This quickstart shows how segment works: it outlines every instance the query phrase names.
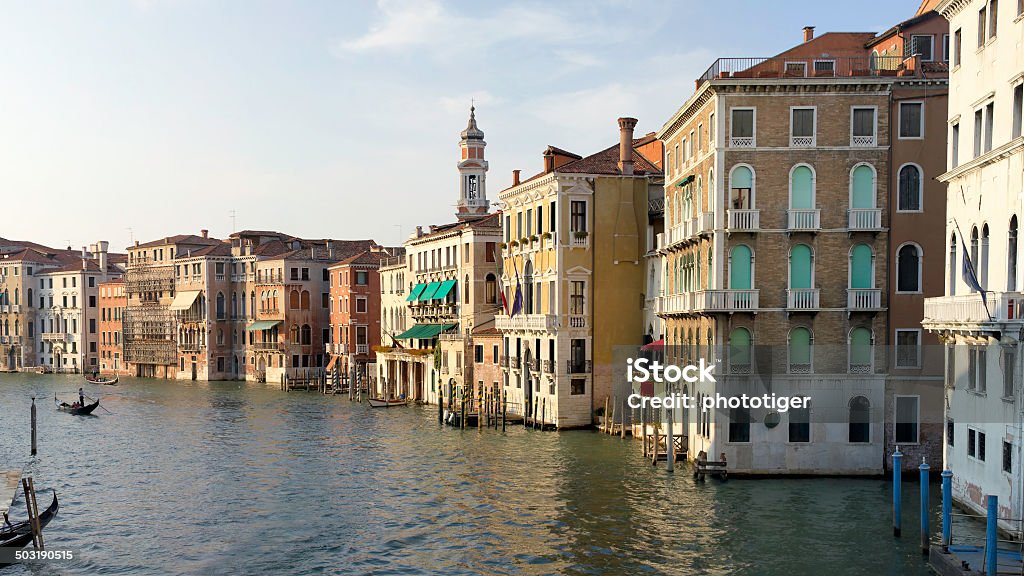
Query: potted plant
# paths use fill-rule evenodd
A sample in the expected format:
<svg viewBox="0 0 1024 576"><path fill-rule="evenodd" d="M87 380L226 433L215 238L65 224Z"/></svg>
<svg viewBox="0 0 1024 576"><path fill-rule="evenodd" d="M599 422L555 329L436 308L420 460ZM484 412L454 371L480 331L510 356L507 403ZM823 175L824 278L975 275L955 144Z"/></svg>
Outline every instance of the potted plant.
<svg viewBox="0 0 1024 576"><path fill-rule="evenodd" d="M499 243L499 247L500 249L504 249L507 248L508 244L504 242Z"/></svg>
<svg viewBox="0 0 1024 576"><path fill-rule="evenodd" d="M376 345L372 347L372 351L379 353L386 353L392 351L393 347L389 346L380 345Z"/></svg>
<svg viewBox="0 0 1024 576"><path fill-rule="evenodd" d="M547 240L552 238L552 236L551 232L544 232L541 236L543 239Z"/></svg>
<svg viewBox="0 0 1024 576"><path fill-rule="evenodd" d="M535 242L538 241L539 237L535 234L533 235L531 235L530 240L531 242Z"/></svg>
<svg viewBox="0 0 1024 576"><path fill-rule="evenodd" d="M518 246L518 241L514 240L512 240L509 244L510 246L514 248Z"/></svg>
<svg viewBox="0 0 1024 576"><path fill-rule="evenodd" d="M575 231L573 236L577 239L584 239L588 237L588 232L584 231Z"/></svg>
<svg viewBox="0 0 1024 576"><path fill-rule="evenodd" d="M524 237L520 239L520 241L521 245L525 246L529 242L529 238L524 236Z"/></svg>

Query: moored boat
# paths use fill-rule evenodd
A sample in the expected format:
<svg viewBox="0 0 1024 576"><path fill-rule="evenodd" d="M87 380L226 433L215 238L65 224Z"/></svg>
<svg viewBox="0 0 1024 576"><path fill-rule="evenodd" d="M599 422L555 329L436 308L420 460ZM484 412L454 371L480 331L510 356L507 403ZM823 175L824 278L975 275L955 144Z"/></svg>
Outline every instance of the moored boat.
<svg viewBox="0 0 1024 576"><path fill-rule="evenodd" d="M86 381L94 384L109 385L117 385L119 379L117 375L112 378L107 378L96 376L91 377L88 375L85 376Z"/></svg>
<svg viewBox="0 0 1024 576"><path fill-rule="evenodd" d="M0 525L0 548L23 548L33 541L32 527L28 520L23 521L7 525ZM40 531L46 527L57 513L59 508L59 503L54 489L52 502L46 510L40 513L38 518Z"/></svg>
<svg viewBox="0 0 1024 576"><path fill-rule="evenodd" d="M372 398L368 398L368 401L371 407L379 407L402 406L407 405L407 400L403 399L394 399Z"/></svg>

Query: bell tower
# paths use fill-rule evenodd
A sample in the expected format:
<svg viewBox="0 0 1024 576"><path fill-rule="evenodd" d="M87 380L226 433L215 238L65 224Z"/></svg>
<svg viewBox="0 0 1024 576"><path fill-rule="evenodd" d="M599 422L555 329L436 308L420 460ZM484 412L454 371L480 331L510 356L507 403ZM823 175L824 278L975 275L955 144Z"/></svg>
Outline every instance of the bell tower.
<svg viewBox="0 0 1024 576"><path fill-rule="evenodd" d="M486 196L486 173L489 167L484 154L486 145L483 132L477 126L475 116L475 106L471 106L470 117L466 129L461 132L460 150L461 158L458 167L460 175L460 192L456 216L461 221L475 220L488 215L489 203Z"/></svg>

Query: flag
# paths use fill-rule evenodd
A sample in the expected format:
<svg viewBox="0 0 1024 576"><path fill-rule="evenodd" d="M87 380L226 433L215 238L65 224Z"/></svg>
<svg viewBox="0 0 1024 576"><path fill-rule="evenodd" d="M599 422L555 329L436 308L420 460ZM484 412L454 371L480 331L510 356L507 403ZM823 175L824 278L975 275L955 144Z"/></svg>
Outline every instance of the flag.
<svg viewBox="0 0 1024 576"><path fill-rule="evenodd" d="M505 288L501 279L503 274L502 263L499 252L495 248L494 253L495 267L498 297L500 298L500 304L505 316L509 316L509 312L508 301L505 292Z"/></svg>
<svg viewBox="0 0 1024 576"><path fill-rule="evenodd" d="M983 303L987 309L987 304L985 291L981 286L978 280L973 262L961 235L961 242L964 253L964 257L962 263L962 277L964 281L971 289L980 293Z"/></svg>
<svg viewBox="0 0 1024 576"><path fill-rule="evenodd" d="M516 286L511 309L509 316L513 317L517 314L522 312L523 303L521 283L517 265L515 265L516 277Z"/></svg>

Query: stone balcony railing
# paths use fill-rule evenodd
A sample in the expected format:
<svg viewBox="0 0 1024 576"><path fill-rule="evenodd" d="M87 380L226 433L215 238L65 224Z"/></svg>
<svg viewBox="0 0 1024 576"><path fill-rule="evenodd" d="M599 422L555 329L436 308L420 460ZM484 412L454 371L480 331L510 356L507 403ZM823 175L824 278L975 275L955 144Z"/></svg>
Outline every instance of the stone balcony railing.
<svg viewBox="0 0 1024 576"><path fill-rule="evenodd" d="M505 331L523 330L540 331L554 331L558 325L558 316L550 314L518 314L512 317L501 315L495 316L495 326L498 330Z"/></svg>
<svg viewBox="0 0 1024 576"><path fill-rule="evenodd" d="M57 333L47 332L41 334L42 341L47 342L69 342L71 339L71 335L63 333Z"/></svg>
<svg viewBox="0 0 1024 576"><path fill-rule="evenodd" d="M1024 323L1024 292L991 292L986 295L988 299L983 303L980 293L932 298L925 298L923 326L934 329L949 328L947 329L970 328L982 325L1007 322Z"/></svg>
<svg viewBox="0 0 1024 576"><path fill-rule="evenodd" d="M820 221L820 209L791 209L787 211L788 217L788 229L792 231L813 231L820 230L821 226Z"/></svg>
<svg viewBox="0 0 1024 576"><path fill-rule="evenodd" d="M355 347L355 353L358 354L367 354L369 349L367 344L356 344Z"/></svg>
<svg viewBox="0 0 1024 576"><path fill-rule="evenodd" d="M21 336L12 336L6 335L4 336L0 336L0 344L5 345L19 345L21 340Z"/></svg>
<svg viewBox="0 0 1024 576"><path fill-rule="evenodd" d="M17 314L21 312L21 305L17 304L12 305L8 304L0 305L0 313L10 313Z"/></svg>
<svg viewBox="0 0 1024 576"><path fill-rule="evenodd" d="M858 311L872 311L881 309L881 289L851 289L847 289L848 299L847 307L851 310Z"/></svg>
<svg viewBox="0 0 1024 576"><path fill-rule="evenodd" d="M757 231L759 228L759 209L732 209L727 210L728 228L729 232L746 232Z"/></svg>
<svg viewBox="0 0 1024 576"><path fill-rule="evenodd" d="M655 302L655 312L660 315L683 314L701 312L736 312L747 311L756 312L759 306L759 290L755 289L747 290L707 290L682 293L658 297Z"/></svg>
<svg viewBox="0 0 1024 576"><path fill-rule="evenodd" d="M874 208L872 209L850 209L848 227L850 231L876 231L881 229L881 209Z"/></svg>
<svg viewBox="0 0 1024 576"><path fill-rule="evenodd" d="M818 310L820 306L820 290L815 288L805 289L787 289L787 309L792 310Z"/></svg>
<svg viewBox="0 0 1024 576"><path fill-rule="evenodd" d="M247 346L252 350L259 351L281 351L285 350L286 346L284 343L278 342L256 342Z"/></svg>
<svg viewBox="0 0 1024 576"><path fill-rule="evenodd" d="M575 362L571 359L566 361L566 372L569 374L588 374L592 372L592 360L578 361Z"/></svg>

